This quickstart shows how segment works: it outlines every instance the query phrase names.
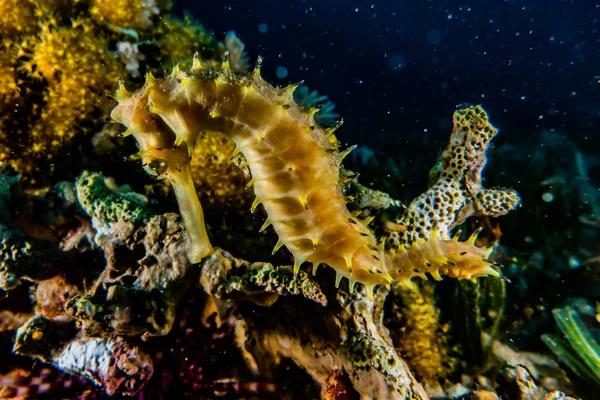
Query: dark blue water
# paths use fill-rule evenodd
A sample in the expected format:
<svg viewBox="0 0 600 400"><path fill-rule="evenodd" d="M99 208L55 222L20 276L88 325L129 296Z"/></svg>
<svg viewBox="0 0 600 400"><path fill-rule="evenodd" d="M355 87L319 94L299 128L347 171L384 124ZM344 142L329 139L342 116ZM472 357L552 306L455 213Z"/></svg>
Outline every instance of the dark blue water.
<svg viewBox="0 0 600 400"><path fill-rule="evenodd" d="M599 30L600 2L589 0L544 0L522 1L513 0L443 1L409 0L385 1L339 0L317 1L282 1L204 0L200 2L176 1L177 11L189 10L222 39L226 31L234 29L245 44L252 60L261 55L265 58L264 71L270 82L281 84L300 80L330 97L345 120L342 138L352 142L371 143L400 141L407 135L420 133L431 136L433 142L446 141L453 110L461 103L480 103L487 109L493 122L503 133L503 140L515 140L545 129L553 129L568 135L574 141L588 147L600 121L600 34ZM275 72L278 67L285 67L289 73L285 79L276 79Z"/></svg>

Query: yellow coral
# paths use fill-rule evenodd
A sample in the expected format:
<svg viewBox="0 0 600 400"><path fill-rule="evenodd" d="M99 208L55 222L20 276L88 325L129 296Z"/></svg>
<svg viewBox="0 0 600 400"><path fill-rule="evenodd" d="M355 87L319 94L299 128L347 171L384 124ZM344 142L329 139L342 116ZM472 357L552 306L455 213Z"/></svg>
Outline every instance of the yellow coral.
<svg viewBox="0 0 600 400"><path fill-rule="evenodd" d="M144 43L152 42L160 47L161 55L156 61L169 66L173 57L180 58L184 51L187 57L192 51L199 51L207 56L216 50L216 45L210 33L188 19L183 20L166 16L157 27L154 23L159 13L171 6L167 0L0 0L0 34L8 35L0 47L0 162L8 162L24 175L24 181L30 184L53 173L54 166L61 167L59 156L69 154L74 139L79 133L97 129L106 119L111 101L108 95L114 91L114 86L119 78L126 78L124 62L131 61L117 51L110 51L108 43L122 43L122 47L135 46L124 40L128 37L124 32L137 34ZM132 56L137 60L144 60L145 55L141 52Z"/></svg>
<svg viewBox="0 0 600 400"><path fill-rule="evenodd" d="M193 21L191 17L187 16L183 19L170 15L163 17L152 33L155 42L159 47L161 61L173 60L180 61L185 65L185 60L189 60L192 54L198 53L202 56L212 55L216 47L216 43L211 32L207 30L200 24Z"/></svg>
<svg viewBox="0 0 600 400"><path fill-rule="evenodd" d="M66 0L0 0L0 36L14 37L24 35L34 34L39 30L38 23L41 18L49 19L64 5Z"/></svg>
<svg viewBox="0 0 600 400"><path fill-rule="evenodd" d="M394 339L394 345L410 366L418 380L431 383L436 380L442 379L452 372L457 361L448 354L447 337L448 325L442 325L439 321L439 310L436 306L432 285L428 282L424 282L420 288L416 287L411 288L401 285L393 288L393 305L391 315L387 316L389 322L388 326Z"/></svg>
<svg viewBox="0 0 600 400"><path fill-rule="evenodd" d="M108 22L116 27L125 29L144 30L150 28L153 24L153 18L157 16L165 6L164 2L160 0L92 0L90 6L90 13L94 20L103 23Z"/></svg>
<svg viewBox="0 0 600 400"><path fill-rule="evenodd" d="M69 27L55 27L48 25L43 25L38 41L31 50L32 58L23 66L32 76L43 78L50 84L44 95L45 106L41 111L38 119L31 128L31 134L34 140L31 150L33 154L43 152L49 155L48 146L54 150L74 137L80 130L79 124L90 116L96 109L105 110L110 106L110 100L105 96L122 73L121 67L107 48L107 39L96 33L92 33L93 27L90 20L77 20Z"/></svg>
<svg viewBox="0 0 600 400"><path fill-rule="evenodd" d="M0 44L0 112L3 112L3 107L1 106L8 104L18 98L20 90L19 87L17 73L16 69L17 63L15 59L11 54L12 48L12 42L6 38Z"/></svg>
<svg viewBox="0 0 600 400"><path fill-rule="evenodd" d="M231 158L236 146L230 138L219 132L203 132L196 140L191 162L192 177L203 204L210 206L216 206L219 210L235 208L246 211L253 198L252 191L246 188L249 179L239 167L235 165Z"/></svg>
<svg viewBox="0 0 600 400"><path fill-rule="evenodd" d="M6 107L11 107L12 118L3 120L0 129L0 161L7 161L28 178L43 166L45 174L53 171L53 164L44 164L39 161L52 159L71 143L72 139L86 127L94 127L94 119L99 115L106 115L111 102L107 95L113 90L114 84L122 74L122 67L108 48L108 38L95 30L90 19L77 19L67 26L59 26L56 20L49 18L39 25L37 34L24 37L17 50L5 46L0 56L1 97ZM22 101L16 101L21 85L27 91L22 97ZM19 118L19 113L26 117Z"/></svg>
<svg viewBox="0 0 600 400"><path fill-rule="evenodd" d="M13 36L21 34L28 34L37 31L35 11L35 2L28 0L0 0L0 36Z"/></svg>
<svg viewBox="0 0 600 400"><path fill-rule="evenodd" d="M59 78L63 81L79 81L82 85L95 88L105 87L110 89L119 77L121 72L115 58L108 50L108 40L100 32L95 32L91 21L86 19L73 20L72 26L57 27L52 24L44 24L38 36L38 40L30 50L32 54L31 60L25 63L23 68L31 72L33 76L42 77L51 82L56 82Z"/></svg>

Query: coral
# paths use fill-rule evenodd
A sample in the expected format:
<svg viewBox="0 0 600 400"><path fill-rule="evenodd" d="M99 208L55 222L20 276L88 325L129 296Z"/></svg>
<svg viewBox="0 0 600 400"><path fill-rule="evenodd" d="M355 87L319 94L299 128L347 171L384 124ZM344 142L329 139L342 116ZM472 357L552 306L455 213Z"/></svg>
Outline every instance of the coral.
<svg viewBox="0 0 600 400"><path fill-rule="evenodd" d="M342 289L332 294L330 299L324 299L318 283L300 275L300 281L278 278L277 287L286 286L290 293L296 293L299 285L311 289L300 296L290 296L281 291L278 301L269 301L270 307L242 307L249 300L264 305L264 298L274 292L267 287L260 293L254 279L247 279L267 269L276 272L283 277L291 275L290 267L279 267L275 269L267 264L259 263L251 264L233 258L226 253L216 251L212 256L204 258L201 264L201 282L204 289L218 298L229 299L239 302L241 320L236 323L236 339L249 365L263 375L269 377L275 374L274 370L288 358L303 369L325 390L331 385L330 377L335 370L347 375L355 391L364 398L382 399L427 398L426 394L410 373L405 363L390 345L390 339L381 323L383 301L386 294L385 290L379 291L374 300L359 292L350 295ZM308 324L296 322L311 320ZM237 290L237 294L229 289Z"/></svg>
<svg viewBox="0 0 600 400"><path fill-rule="evenodd" d="M596 385L600 385L600 342L596 339L592 330L588 328L582 317L578 314L576 310L570 307L558 308L553 310L554 318L564 338L558 335L546 334L542 335L542 341L548 346L561 362L565 364L582 379Z"/></svg>
<svg viewBox="0 0 600 400"><path fill-rule="evenodd" d="M393 303L390 314L386 314L386 326L390 329L390 333L394 340L395 347L409 365L419 381L428 383L446 378L453 370L456 365L456 359L449 355L448 336L449 325L440 324L440 311L436 306L433 288L430 283L426 282L421 285L410 288L403 285L399 285L392 289L392 295L387 299Z"/></svg>
<svg viewBox="0 0 600 400"><path fill-rule="evenodd" d="M36 43L23 50L30 54L30 59L21 67L33 76L31 77L44 79L50 84L44 94L45 110L39 114L39 120L30 128L33 140L31 152L35 153L46 152L52 153L69 141L79 132L78 124L91 117L95 111L105 111L110 105L109 100L98 96L90 96L89 93L108 92L122 73L121 66L109 51L107 38L93 33L93 26L89 20L74 20L71 26L62 27L51 24L43 25Z"/></svg>
<svg viewBox="0 0 600 400"><path fill-rule="evenodd" d="M141 52L138 44L125 41L119 41L116 45L116 50L115 54L117 54L120 61L125 65L125 69L129 72L129 75L133 78L138 78L140 75L140 61L146 60L146 56Z"/></svg>
<svg viewBox="0 0 600 400"><path fill-rule="evenodd" d="M76 336L74 327L71 323L58 322L41 317L34 317L17 330L14 347L15 353L38 358L43 361L57 366L61 370L71 373L84 376L103 387L107 394L122 393L128 395L132 395L138 392L151 377L153 373L153 363L150 357L137 347L129 344L119 339L103 338L92 338L80 335Z"/></svg>
<svg viewBox="0 0 600 400"><path fill-rule="evenodd" d="M118 187L112 178L105 178L102 174L85 171L76 179L76 189L78 201L88 215L93 218L94 228L102 234L104 233L111 234L113 226L121 221L126 221L135 225L139 225L143 222L147 221L154 215L149 209L145 207L147 200L143 195L133 192L127 187Z"/></svg>
<svg viewBox="0 0 600 400"><path fill-rule="evenodd" d="M9 37L21 34L33 33L37 28L35 25L37 19L35 14L38 1L32 0L0 0L0 10L2 11L0 14L0 35Z"/></svg>
<svg viewBox="0 0 600 400"><path fill-rule="evenodd" d="M103 33L95 31L92 22L85 18L73 20L70 25L62 25L59 19L50 17L51 12L40 12L33 24L35 31L24 37L19 45L6 46L0 52L2 79L9 80L8 89L18 83L18 90L11 90L10 96L3 99L5 110L18 117L3 121L0 132L0 160L11 164L33 184L37 181L34 177L52 175L55 163L47 163L59 155L61 149L69 148L74 138L79 134L93 128L93 121L100 114L106 114L110 106L110 100L104 95L112 90L115 81L122 73L122 67L108 48L108 39Z"/></svg>
<svg viewBox="0 0 600 400"><path fill-rule="evenodd" d="M50 319L65 315L64 308L65 303L72 297L79 294L81 291L78 287L66 281L64 277L59 275L50 279L44 280L38 282L33 295L36 305L35 311L36 315L41 315Z"/></svg>
<svg viewBox="0 0 600 400"><path fill-rule="evenodd" d="M252 201L252 191L246 187L250 179L244 171L233 162L232 157L235 150L235 143L227 136L219 132L202 132L196 140L190 164L192 178L203 205L211 207L220 212L233 209L247 210Z"/></svg>
<svg viewBox="0 0 600 400"><path fill-rule="evenodd" d="M13 54L14 47L11 41L7 39L3 39L0 43L0 111L4 111L5 106L16 100L20 96L19 79L17 73L17 61ZM1 126L1 121L6 117L0 117L0 128Z"/></svg>
<svg viewBox="0 0 600 400"><path fill-rule="evenodd" d="M230 31L226 33L224 41L224 46L229 55L229 61L232 69L238 72L245 73L249 72L250 68L250 63L247 55L245 51L245 44L242 42L234 31Z"/></svg>
<svg viewBox="0 0 600 400"><path fill-rule="evenodd" d="M13 196L19 191L18 184L20 177L10 168L0 164L0 290L10 290L17 286L22 278L33 279L40 279L51 277L56 273L57 261L59 257L59 251L44 241L29 236L18 227L13 220L11 213L15 203Z"/></svg>
<svg viewBox="0 0 600 400"><path fill-rule="evenodd" d="M518 206L520 199L517 193L510 189L483 189L481 174L486 162L486 150L497 131L489 122L487 114L480 106L465 108L454 112L454 128L448 145L441 156L441 168L435 169L431 187L411 202L401 217L389 226L391 232L385 244L390 248L388 264L394 266L391 272L394 280L407 282L405 277L418 276L425 278L426 273L440 280L440 273L461 278L473 279L485 275L499 276L499 273L490 266L493 262L488 259L494 247L480 248L475 246L478 230L465 242L459 242L460 231L450 240L452 230L471 215L501 216Z"/></svg>
<svg viewBox="0 0 600 400"><path fill-rule="evenodd" d="M152 41L157 45L160 53L158 61L163 62L163 68L169 66L167 63L181 62L183 66L187 64L191 61L191 55L196 53L200 57L207 60L214 56L217 49L217 44L211 32L206 29L199 23L193 20L191 16L187 15L182 19L172 15L164 15L151 33Z"/></svg>
<svg viewBox="0 0 600 400"><path fill-rule="evenodd" d="M211 33L188 17L181 19L165 13L171 4L165 0L108 1L104 0L1 0L0 5L0 35L4 36L0 49L0 161L10 164L20 172L26 185L40 187L56 176L72 180L74 162L87 163L86 154L77 154L88 140L86 136L99 130L106 121L113 101L106 95L114 92L114 85L120 77L135 79L143 69L158 71L162 64L170 66L176 60L186 59L196 51L208 60L217 52L217 44Z"/></svg>
<svg viewBox="0 0 600 400"><path fill-rule="evenodd" d="M481 175L486 162L486 151L492 138L497 134L497 130L489 122L486 112L479 106L463 108L455 112L453 118L454 125L449 144L443 152L440 160L430 176L430 188L411 202L404 214L395 223L397 232L392 232L389 239L389 246L398 248L411 245L427 238L435 232L441 239L450 239L452 230L471 215L501 216L518 206L520 199L517 193L511 189L483 189Z"/></svg>
<svg viewBox="0 0 600 400"><path fill-rule="evenodd" d="M144 207L142 196L131 192L117 193L106 185L107 180L101 175L84 172L76 182L78 196L82 206L92 218L92 224L96 231L95 241L104 251L107 265L90 290L83 294L72 297L65 306L66 312L78 319L87 334L96 335L106 332L119 334L136 335L147 333L151 335L166 335L170 330L175 318L175 312L180 298L188 286L184 280L190 266L185 254L185 242L180 223L174 213L154 216Z"/></svg>
<svg viewBox="0 0 600 400"><path fill-rule="evenodd" d="M153 26L153 19L160 14L163 8L169 4L161 0L90 0L90 15L97 21L101 23L109 23L118 28L124 29L141 30L145 30Z"/></svg>
<svg viewBox="0 0 600 400"><path fill-rule="evenodd" d="M569 400L575 400L574 398L566 395L558 390L550 392L538 386L529 372L524 366L508 366L503 372L500 384L500 392L507 398L518 400L538 399L543 400L556 400L560 399Z"/></svg>
<svg viewBox="0 0 600 400"><path fill-rule="evenodd" d="M409 284L413 277L430 275L437 279L443 274L455 277L472 279L486 275L500 276L488 258L494 248L479 248L474 245L476 234L464 243L450 237L450 229L470 215L503 215L519 203L519 196L511 190L481 188L481 173L486 160L485 151L496 130L489 124L486 113L478 106L458 110L454 116L455 124L450 144L444 152L439 179L427 192L415 199L396 223L388 240L388 253L368 226L368 221L359 219L347 209L339 170L342 158L353 148L340 152L333 130L320 128L314 118L317 109L305 109L294 102L295 84L278 90L260 78L260 62L250 75L233 72L226 58L221 66L214 68L195 57L192 67L184 72L177 66L168 77L160 80L148 74L144 87L130 94L122 85L115 96L119 104L110 115L128 128L126 134L134 135L140 149L139 156L150 174L168 179L174 188L190 239L190 259L194 262L211 253L211 245L204 227L202 208L192 187L190 175L190 158L199 133L206 131L221 132L230 137L247 160L255 195L251 210L262 204L268 216L261 230L272 224L279 238L274 251L285 245L294 257L294 273L305 261L317 266L322 263L336 270L338 284L343 277L349 278L351 289L358 281L371 289L378 284L387 285L393 281Z"/></svg>
<svg viewBox="0 0 600 400"><path fill-rule="evenodd" d="M246 299L263 306L271 306L282 295L299 295L325 306L327 303L327 299L317 284L309 278L308 274L302 272L295 279L291 270L283 268L275 268L267 263L250 263L235 258L229 254L218 249L212 255L203 260L202 288L222 299L234 299L238 301Z"/></svg>

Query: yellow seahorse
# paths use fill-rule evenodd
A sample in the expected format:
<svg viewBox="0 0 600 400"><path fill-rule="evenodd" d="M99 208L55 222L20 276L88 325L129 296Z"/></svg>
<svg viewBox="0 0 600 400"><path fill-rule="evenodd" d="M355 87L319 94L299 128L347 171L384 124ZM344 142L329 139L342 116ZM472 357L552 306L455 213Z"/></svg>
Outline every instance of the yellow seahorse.
<svg viewBox="0 0 600 400"><path fill-rule="evenodd" d="M168 77L160 80L148 75L144 86L131 94L121 84L115 97L119 104L112 112L112 118L128 128L126 134L133 134L140 148L139 156L148 171L169 180L174 188L190 240L189 258L194 263L213 252L204 225L201 208L189 172L190 157L197 135L204 131L222 132L231 138L247 160L256 197L251 211L262 203L268 217L261 230L272 224L279 238L275 251L284 245L293 254L295 273L304 262L313 263L313 271L321 263L336 269L338 285L343 276L349 279L351 290L358 281L371 290L377 285L400 281L409 282L413 276L422 276L429 271L435 278L442 274L471 278L481 275L497 274L485 260L489 251L475 247L472 243L443 240L435 232L413 243L390 242L393 248L385 250L383 241L379 241L364 221L348 210L339 173L341 161L348 151L339 151L333 128L323 129L313 120L317 109L304 109L294 102L293 93L297 85L275 88L263 80L260 74L261 59L251 74L236 73L225 58L220 67L203 65L196 56L189 71L181 71L177 66Z"/></svg>

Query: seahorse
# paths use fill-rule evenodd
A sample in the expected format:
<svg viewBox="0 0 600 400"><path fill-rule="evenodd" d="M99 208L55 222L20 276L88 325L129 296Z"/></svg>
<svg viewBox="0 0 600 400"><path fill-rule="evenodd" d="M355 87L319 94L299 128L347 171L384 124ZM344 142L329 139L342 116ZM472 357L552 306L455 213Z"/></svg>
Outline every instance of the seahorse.
<svg viewBox="0 0 600 400"><path fill-rule="evenodd" d="M121 82L115 97L119 103L112 112L111 117L127 127L126 133L134 136L140 148L138 155L149 172L169 180L174 188L190 240L189 260L196 262L213 251L205 229L201 208L189 174L190 157L197 135L204 131L219 131L229 136L246 159L252 175L251 182L256 198L252 206L253 212L261 203L268 216L261 230L272 225L279 238L274 252L284 245L294 257L294 273L304 262L313 263L313 273L320 264L326 264L336 270L336 285L344 278L348 278L351 291L358 281L372 291L376 285L387 285L398 280L408 282L415 276L447 274L467 278L488 274L497 275L486 261L488 252L466 244L446 258L447 247L457 247L456 241L443 240L433 234L411 247L395 245L386 251L384 241L378 239L368 226L368 221L360 219L347 208L340 171L341 162L350 149L341 151L334 132L340 125L325 129L318 125L314 118L317 108L306 109L294 103L293 94L298 85L276 88L265 81L260 74L262 59L258 61L252 73L246 74L233 71L226 57L219 67L203 63L195 56L191 67L185 71L175 67L170 75L159 80L148 74L143 87L130 94ZM409 267L404 270L399 264Z"/></svg>

